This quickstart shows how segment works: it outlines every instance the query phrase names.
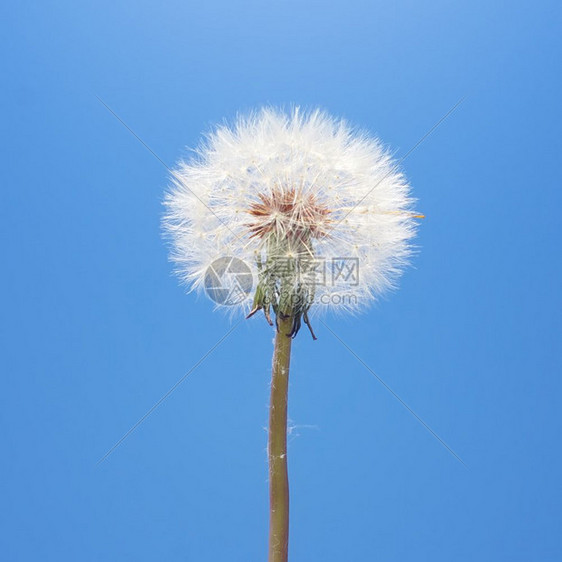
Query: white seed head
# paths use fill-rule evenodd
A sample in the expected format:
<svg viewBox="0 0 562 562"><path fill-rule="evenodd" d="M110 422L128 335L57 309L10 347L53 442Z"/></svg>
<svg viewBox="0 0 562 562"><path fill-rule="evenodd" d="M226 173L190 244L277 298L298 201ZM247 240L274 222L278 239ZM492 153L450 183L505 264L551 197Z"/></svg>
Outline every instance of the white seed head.
<svg viewBox="0 0 562 562"><path fill-rule="evenodd" d="M253 289L236 307L247 311L256 306L255 292L276 293L288 287L306 300L305 309L359 311L394 284L411 254L410 242L415 233L417 216L413 211L409 185L389 153L378 140L318 110L306 113L297 108L289 112L266 108L237 120L233 126L222 125L215 128L189 161L182 161L172 173L171 186L165 200L164 229L171 239L172 257L180 278L191 288L203 289L210 265L221 257L232 256L246 263L253 275Z"/></svg>

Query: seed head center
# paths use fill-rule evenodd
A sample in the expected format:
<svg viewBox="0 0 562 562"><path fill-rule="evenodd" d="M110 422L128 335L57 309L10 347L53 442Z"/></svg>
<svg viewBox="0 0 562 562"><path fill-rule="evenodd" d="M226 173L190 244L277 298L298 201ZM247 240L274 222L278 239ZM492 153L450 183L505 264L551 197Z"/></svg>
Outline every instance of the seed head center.
<svg viewBox="0 0 562 562"><path fill-rule="evenodd" d="M284 189L276 187L269 193L261 193L257 196L259 200L252 203L247 211L252 217L252 221L247 224L252 237L265 238L268 234L273 234L291 239L307 240L324 237L327 233L331 222L329 216L331 212L326 206L319 202L314 194L309 192L305 193L294 188Z"/></svg>

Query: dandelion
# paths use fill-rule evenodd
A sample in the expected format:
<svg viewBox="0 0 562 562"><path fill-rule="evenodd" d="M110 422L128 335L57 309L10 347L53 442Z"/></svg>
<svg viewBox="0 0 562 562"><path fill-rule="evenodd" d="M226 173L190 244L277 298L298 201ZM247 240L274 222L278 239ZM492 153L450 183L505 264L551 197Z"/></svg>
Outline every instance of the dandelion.
<svg viewBox="0 0 562 562"><path fill-rule="evenodd" d="M269 436L270 531L269 562L287 561L288 535L288 488L286 442L288 380L291 344L304 322L316 340L310 316L325 311L360 312L394 284L411 256L411 240L415 234L417 215L414 211L408 183L390 154L377 139L319 111L304 113L296 109L288 113L267 108L246 117L240 117L233 126L221 125L208 135L191 160L179 164L172 174L171 188L166 198L165 229L171 240L172 258L181 279L192 289L209 291L210 281L218 279L216 263L243 264L247 269L243 279L239 270L234 275L236 291L228 290L228 303L223 293L222 303L251 316L261 311L276 331L272 371Z"/></svg>

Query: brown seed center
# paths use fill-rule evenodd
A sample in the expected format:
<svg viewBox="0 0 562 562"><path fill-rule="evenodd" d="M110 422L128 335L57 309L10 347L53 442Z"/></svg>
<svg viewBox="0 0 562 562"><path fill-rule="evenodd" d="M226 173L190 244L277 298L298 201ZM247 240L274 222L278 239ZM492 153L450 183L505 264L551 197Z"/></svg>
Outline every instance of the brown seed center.
<svg viewBox="0 0 562 562"><path fill-rule="evenodd" d="M251 233L251 237L258 237L263 238L272 233L292 239L306 240L324 237L327 233L331 222L329 218L330 210L319 202L313 193L304 193L293 188L286 190L275 187L269 194L259 193L257 201L251 204L248 212L254 219L247 225Z"/></svg>

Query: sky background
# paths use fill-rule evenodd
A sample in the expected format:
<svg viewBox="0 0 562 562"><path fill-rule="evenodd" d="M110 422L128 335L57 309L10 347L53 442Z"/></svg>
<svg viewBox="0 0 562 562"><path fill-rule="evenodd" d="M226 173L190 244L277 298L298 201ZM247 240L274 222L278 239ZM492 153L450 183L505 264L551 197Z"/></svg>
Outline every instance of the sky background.
<svg viewBox="0 0 562 562"><path fill-rule="evenodd" d="M97 95L169 166L215 122L263 104L319 106L378 135L401 158L463 97L465 101L402 163L423 213L418 255L401 280L401 288L358 317L325 319L334 332L465 461L466 468L320 323L315 343L304 329L295 342L290 394L291 561L562 561L561 454L561 233L560 108L561 8L558 2L375 2L364 0L249 2L50 1L6 3L2 9L2 120L0 181L2 185L1 370L0 559L8 561L257 561L266 559L268 515L266 424L273 333L260 317L241 323L104 462L96 462L235 325L204 298L186 294L173 276L160 228L167 169L97 100Z"/></svg>

